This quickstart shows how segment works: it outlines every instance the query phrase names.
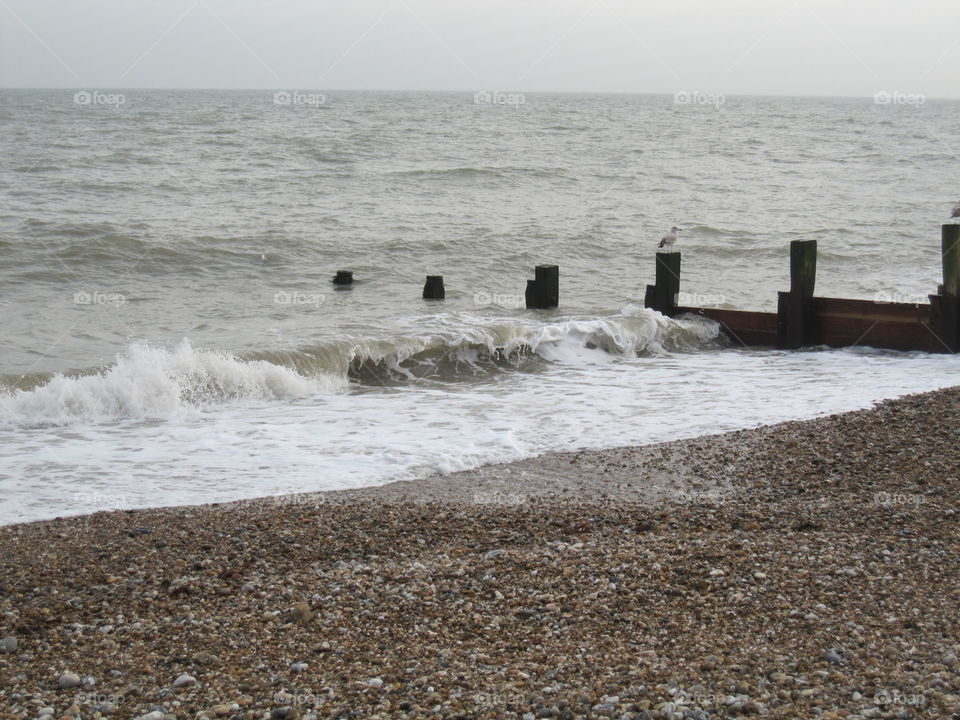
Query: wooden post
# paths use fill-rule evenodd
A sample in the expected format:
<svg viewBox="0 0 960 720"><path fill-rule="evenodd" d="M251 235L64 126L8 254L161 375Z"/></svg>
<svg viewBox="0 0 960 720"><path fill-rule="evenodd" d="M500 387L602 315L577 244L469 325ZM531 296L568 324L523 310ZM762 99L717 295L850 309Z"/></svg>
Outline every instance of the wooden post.
<svg viewBox="0 0 960 720"><path fill-rule="evenodd" d="M351 285L353 282L353 275L352 271L342 270L338 270L332 282L336 285Z"/></svg>
<svg viewBox="0 0 960 720"><path fill-rule="evenodd" d="M439 300L445 298L445 291L443 277L439 275L427 276L423 291L422 299L432 299Z"/></svg>
<svg viewBox="0 0 960 720"><path fill-rule="evenodd" d="M790 245L790 268L791 288L789 292L779 292L778 300L777 347L783 349L796 349L814 342L817 335L815 320L813 298L815 285L817 253L817 240L808 241L792 241Z"/></svg>
<svg viewBox="0 0 960 720"><path fill-rule="evenodd" d="M940 304L940 338L954 354L960 350L960 224L943 224L942 229L942 240L941 244L943 281Z"/></svg>
<svg viewBox="0 0 960 720"><path fill-rule="evenodd" d="M527 282L527 286L525 294L526 305L528 309L546 309L558 307L559 299L559 269L557 265L538 265L535 269L535 280Z"/></svg>
<svg viewBox="0 0 960 720"><path fill-rule="evenodd" d="M536 293L536 280L527 280L525 292L525 303L527 308L529 309L538 307Z"/></svg>
<svg viewBox="0 0 960 720"><path fill-rule="evenodd" d="M681 252L670 252L668 253L656 253L656 266L655 285L647 285L645 297L645 306L670 316L676 313L677 305L677 297L680 288Z"/></svg>

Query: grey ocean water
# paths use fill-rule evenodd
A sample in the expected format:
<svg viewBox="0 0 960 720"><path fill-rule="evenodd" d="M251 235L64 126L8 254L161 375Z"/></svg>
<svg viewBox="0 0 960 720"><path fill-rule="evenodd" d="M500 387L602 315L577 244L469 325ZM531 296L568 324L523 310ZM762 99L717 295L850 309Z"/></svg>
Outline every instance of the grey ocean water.
<svg viewBox="0 0 960 720"><path fill-rule="evenodd" d="M302 92L278 97L267 91L105 91L84 97L65 91L0 91L0 301L4 342L0 350L0 490L8 500L0 521L86 512L104 507L172 504L377 483L559 449L651 442L863 406L884 397L958 383L956 359L858 350L786 354L729 348L707 321L665 319L641 308L658 238L673 224L682 226L683 289L691 303L771 311L787 280L787 244L794 239L819 240L818 295L924 301L939 280L939 228L957 197L956 168L960 155L960 103L877 104L871 99L729 97L720 105L678 104L669 96L530 94L509 105L463 93ZM535 314L517 307L535 263L561 265L561 308ZM439 305L418 298L426 274L444 274L448 299ZM337 268L351 268L360 282L351 290L334 291L329 280Z"/></svg>

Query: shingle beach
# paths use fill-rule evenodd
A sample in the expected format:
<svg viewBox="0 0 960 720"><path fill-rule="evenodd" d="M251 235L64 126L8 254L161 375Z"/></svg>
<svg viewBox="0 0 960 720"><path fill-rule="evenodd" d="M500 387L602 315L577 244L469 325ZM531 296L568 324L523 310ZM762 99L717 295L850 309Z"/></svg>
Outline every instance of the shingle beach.
<svg viewBox="0 0 960 720"><path fill-rule="evenodd" d="M960 718L960 534L957 523L960 482L960 388L885 402L875 409L654 446L560 454L419 481L349 492L276 498L211 506L103 513L0 528L0 718L550 718Z"/></svg>

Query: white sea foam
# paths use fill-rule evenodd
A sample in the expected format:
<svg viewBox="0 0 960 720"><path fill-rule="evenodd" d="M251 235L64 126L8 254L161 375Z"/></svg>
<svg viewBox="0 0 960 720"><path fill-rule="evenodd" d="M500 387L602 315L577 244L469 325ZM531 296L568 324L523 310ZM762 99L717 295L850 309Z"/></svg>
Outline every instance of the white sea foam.
<svg viewBox="0 0 960 720"><path fill-rule="evenodd" d="M129 419L168 419L186 416L213 407L239 402L287 400L324 392L333 392L346 385L344 380L325 375L306 377L289 368L262 361L242 361L227 353L195 349L185 340L171 350L133 343L112 365L97 373L75 377L57 375L40 387L0 395L0 427L66 425L77 423L101 423Z"/></svg>
<svg viewBox="0 0 960 720"><path fill-rule="evenodd" d="M5 496L0 522L85 513L104 508L186 504L379 484L435 471L447 472L554 451L659 442L869 406L883 398L960 384L960 357L859 350L793 352L722 350L666 357L613 356L594 349L594 364L568 354L545 372L500 374L495 382L442 387L412 382L388 391L341 393L272 402L231 402L212 411L186 413L163 422L126 421L103 425L81 424L63 428L0 430L0 491Z"/></svg>
<svg viewBox="0 0 960 720"><path fill-rule="evenodd" d="M110 423L127 419L175 419L233 404L286 401L343 391L351 368L366 381L382 381L385 374L412 382L443 375L450 381L465 372L469 377L485 370L479 352L511 354L527 351L549 362L609 363L611 356L632 357L645 352L666 353L668 348L702 348L719 334L715 323L697 318L673 321L651 311L630 306L615 317L564 321L542 325L511 323L473 317L446 331L388 338L341 339L328 345L287 352L261 352L245 358L222 352L196 349L186 339L170 350L139 343L129 346L113 364L95 373L73 377L57 375L39 387L0 394L0 427L68 426L77 423ZM416 373L418 365L429 366L430 373ZM371 363L374 368L363 375L364 363Z"/></svg>

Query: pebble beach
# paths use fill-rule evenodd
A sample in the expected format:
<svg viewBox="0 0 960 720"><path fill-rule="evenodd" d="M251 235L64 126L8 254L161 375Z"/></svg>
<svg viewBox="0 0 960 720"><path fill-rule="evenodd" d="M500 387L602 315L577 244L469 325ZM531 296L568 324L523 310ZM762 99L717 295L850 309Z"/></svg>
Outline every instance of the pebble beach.
<svg viewBox="0 0 960 720"><path fill-rule="evenodd" d="M218 718L637 718L960 718L960 535L957 524L960 481L960 388L886 401L873 409L658 445L558 454L461 473L341 493L296 495L219 505L111 512L0 528L0 718Z"/></svg>

